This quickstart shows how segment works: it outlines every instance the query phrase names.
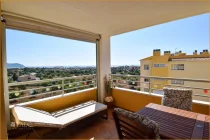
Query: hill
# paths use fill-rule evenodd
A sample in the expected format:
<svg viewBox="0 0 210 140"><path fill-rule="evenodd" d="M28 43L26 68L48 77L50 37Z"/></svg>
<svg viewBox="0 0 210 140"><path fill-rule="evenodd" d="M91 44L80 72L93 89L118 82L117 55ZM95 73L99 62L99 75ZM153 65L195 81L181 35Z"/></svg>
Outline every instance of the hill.
<svg viewBox="0 0 210 140"><path fill-rule="evenodd" d="M21 64L17 63L7 63L7 68L24 68L25 66Z"/></svg>

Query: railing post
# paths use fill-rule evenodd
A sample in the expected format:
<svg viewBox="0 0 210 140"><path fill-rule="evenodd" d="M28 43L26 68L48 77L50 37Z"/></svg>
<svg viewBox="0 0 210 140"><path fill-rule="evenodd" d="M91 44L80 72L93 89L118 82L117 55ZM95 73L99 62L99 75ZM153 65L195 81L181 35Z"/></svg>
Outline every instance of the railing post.
<svg viewBox="0 0 210 140"><path fill-rule="evenodd" d="M97 75L93 76L93 79L94 83L93 84L95 89L97 86L97 80L96 82L97 78L96 76Z"/></svg>
<svg viewBox="0 0 210 140"><path fill-rule="evenodd" d="M98 79L96 74L95 79L95 86L97 89L98 85L97 86L98 82L97 81Z"/></svg>
<svg viewBox="0 0 210 140"><path fill-rule="evenodd" d="M151 81L150 83L151 79L150 77L149 80L149 94L151 94Z"/></svg>
<svg viewBox="0 0 210 140"><path fill-rule="evenodd" d="M113 87L112 84L113 86L112 79L112 75L110 74L109 76L110 88L114 88Z"/></svg>
<svg viewBox="0 0 210 140"><path fill-rule="evenodd" d="M62 77L62 94L63 96L65 92L64 91L64 79Z"/></svg>

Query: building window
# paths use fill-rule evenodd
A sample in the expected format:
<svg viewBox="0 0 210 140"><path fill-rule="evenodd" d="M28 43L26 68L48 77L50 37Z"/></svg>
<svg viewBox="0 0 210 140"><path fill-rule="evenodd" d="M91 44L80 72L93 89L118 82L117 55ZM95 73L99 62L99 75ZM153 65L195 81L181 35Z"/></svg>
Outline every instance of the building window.
<svg viewBox="0 0 210 140"><path fill-rule="evenodd" d="M165 64L154 64L154 67L165 67L167 65Z"/></svg>
<svg viewBox="0 0 210 140"><path fill-rule="evenodd" d="M149 65L144 65L144 70L149 70Z"/></svg>
<svg viewBox="0 0 210 140"><path fill-rule="evenodd" d="M171 80L171 84L175 84L184 85L184 81L180 80Z"/></svg>
<svg viewBox="0 0 210 140"><path fill-rule="evenodd" d="M171 70L184 70L184 64L172 64Z"/></svg>
<svg viewBox="0 0 210 140"><path fill-rule="evenodd" d="M144 82L149 82L149 80L150 79L146 78L145 77Z"/></svg>

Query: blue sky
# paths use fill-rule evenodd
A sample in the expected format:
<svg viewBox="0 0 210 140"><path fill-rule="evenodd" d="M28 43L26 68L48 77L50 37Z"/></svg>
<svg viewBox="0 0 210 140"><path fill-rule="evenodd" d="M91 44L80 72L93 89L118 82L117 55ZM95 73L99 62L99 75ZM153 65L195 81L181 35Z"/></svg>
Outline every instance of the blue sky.
<svg viewBox="0 0 210 140"><path fill-rule="evenodd" d="M73 66L96 65L96 48L94 43L90 43L79 41L62 38L51 36L43 35L32 33L25 32L12 30L7 30L6 33L7 58L7 62L10 63L20 63L26 66Z"/></svg>
<svg viewBox="0 0 210 140"><path fill-rule="evenodd" d="M161 49L162 53L169 50L173 52L180 50L188 54L192 54L195 49L199 52L210 47L209 34L210 29L209 26L209 14L205 14L197 16L191 17L167 23L146 28L123 34L111 37L111 65L139 65L139 60L146 57L151 56L153 49ZM49 36L41 35L37 34L11 30L7 30L6 34L7 40L7 63L20 63L26 66L71 66L96 65L96 59L95 52L96 54L95 44Z"/></svg>
<svg viewBox="0 0 210 140"><path fill-rule="evenodd" d="M209 49L210 45L210 38L209 34L210 30L209 26L209 18L210 14L204 14L202 15L187 18L158 25L146 28L131 32L115 36L111 38L111 43L112 47L111 48L112 52L111 57L112 61L112 65L116 65L127 64L132 65L140 64L139 61L141 59L152 55L154 49L161 49L162 55L164 51L168 51L175 52L175 49L180 50L188 54L192 54L194 50L198 50L198 53L204 49Z"/></svg>

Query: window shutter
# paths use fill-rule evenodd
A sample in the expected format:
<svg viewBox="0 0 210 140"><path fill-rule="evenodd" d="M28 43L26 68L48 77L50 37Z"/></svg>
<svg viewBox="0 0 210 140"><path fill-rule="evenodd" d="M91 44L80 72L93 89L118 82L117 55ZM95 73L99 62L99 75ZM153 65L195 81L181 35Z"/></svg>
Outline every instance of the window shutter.
<svg viewBox="0 0 210 140"><path fill-rule="evenodd" d="M95 41L100 39L100 35L98 34L88 32L76 29L61 25L44 21L26 17L18 15L16 15L8 13L3 13L3 17L6 21L6 28L11 29L13 29L25 31L37 33L54 36L72 39L89 42L95 43L97 42Z"/></svg>

